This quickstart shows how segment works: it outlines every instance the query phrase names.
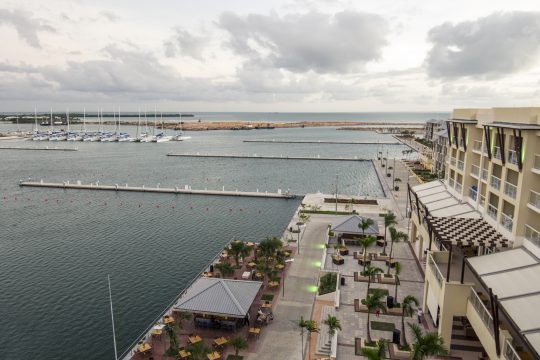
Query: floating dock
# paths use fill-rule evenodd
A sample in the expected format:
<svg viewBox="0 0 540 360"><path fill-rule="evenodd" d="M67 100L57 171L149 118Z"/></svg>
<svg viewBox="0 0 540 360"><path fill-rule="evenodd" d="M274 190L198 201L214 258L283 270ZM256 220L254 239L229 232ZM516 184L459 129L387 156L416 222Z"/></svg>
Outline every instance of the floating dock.
<svg viewBox="0 0 540 360"><path fill-rule="evenodd" d="M78 151L78 148L71 148L41 147L0 147L0 150L14 150L35 151Z"/></svg>
<svg viewBox="0 0 540 360"><path fill-rule="evenodd" d="M286 156L262 156L254 154L255 155L236 155L204 154L170 153L166 156L177 157L183 157L206 158L222 158L245 159L260 159L283 160L310 160L333 161L372 161L372 159L364 158L352 157L322 157L318 156L310 157Z"/></svg>
<svg viewBox="0 0 540 360"><path fill-rule="evenodd" d="M175 187L173 188L151 187L140 186L136 187L126 185L99 185L99 183L81 184L80 180L75 183L66 182L60 183L52 183L40 181L20 181L19 186L24 187L58 188L63 189L86 190L116 191L131 192L165 193L174 194L208 195L223 196L251 197L266 198L294 199L300 195L291 194L284 192L283 194L279 189L277 193L261 192L228 191L222 190L195 190L186 185L184 188Z"/></svg>
<svg viewBox="0 0 540 360"><path fill-rule="evenodd" d="M243 140L243 142L248 143L265 143L288 144L329 144L362 145L377 145L375 144L384 145L399 145L401 142L391 142L385 141L381 142L369 141L324 141L318 140L320 141L304 140L281 140L269 139L251 140Z"/></svg>

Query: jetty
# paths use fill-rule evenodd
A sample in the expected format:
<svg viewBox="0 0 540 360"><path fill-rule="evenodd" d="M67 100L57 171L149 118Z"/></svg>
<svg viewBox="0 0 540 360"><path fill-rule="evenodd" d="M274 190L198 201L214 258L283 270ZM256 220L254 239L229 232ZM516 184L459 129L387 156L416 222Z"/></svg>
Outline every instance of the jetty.
<svg viewBox="0 0 540 360"><path fill-rule="evenodd" d="M12 150L33 151L78 151L78 148L67 148L47 147L0 147L0 150Z"/></svg>
<svg viewBox="0 0 540 360"><path fill-rule="evenodd" d="M297 198L300 195L291 194L287 192L282 192L279 188L277 193L261 192L230 191L222 190L196 190L186 185L182 188L178 187L168 188L163 187L129 186L127 184L101 185L98 183L82 184L79 180L75 183L65 182L59 183L45 182L41 181L20 181L18 186L23 187L58 188L63 189L86 190L134 192L162 193L177 194L205 195L226 196L247 197L268 198L291 199Z"/></svg>
<svg viewBox="0 0 540 360"><path fill-rule="evenodd" d="M379 144L377 145L399 145L401 142L379 141L380 142L374 141L324 141L320 140L316 141L310 140L286 140L264 139L257 139L251 140L243 140L243 142L248 143L265 143L288 144L331 144L364 145L366 144L371 145Z"/></svg>
<svg viewBox="0 0 540 360"><path fill-rule="evenodd" d="M337 161L372 161L372 159L365 158L351 157L322 157L318 155L313 157L291 156L264 156L255 154L251 155L238 155L216 154L204 154L174 153L170 153L166 156L177 157L207 158L221 158L244 159L259 159L282 160L304 160Z"/></svg>

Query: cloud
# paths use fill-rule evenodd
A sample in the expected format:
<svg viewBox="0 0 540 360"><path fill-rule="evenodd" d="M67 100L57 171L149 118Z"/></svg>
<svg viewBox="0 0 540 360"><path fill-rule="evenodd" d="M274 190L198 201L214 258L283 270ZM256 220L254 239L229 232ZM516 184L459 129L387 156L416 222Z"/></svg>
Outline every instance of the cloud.
<svg viewBox="0 0 540 360"><path fill-rule="evenodd" d="M430 76L436 78L447 78L469 76L475 77L497 78L529 68L539 61L540 49L540 12L508 12L506 13L495 13L474 21L467 21L455 24L445 23L429 30L428 39L433 45L426 58L427 69Z"/></svg>
<svg viewBox="0 0 540 360"><path fill-rule="evenodd" d="M54 31L56 30L41 19L34 18L32 14L28 12L20 10L11 10L0 9L0 24L8 24L13 26L16 30L19 37L27 42L31 46L37 48L41 48L41 44L38 36L38 32L43 31Z"/></svg>
<svg viewBox="0 0 540 360"><path fill-rule="evenodd" d="M238 54L248 58L252 62L256 61L263 65L298 72L314 71L318 73L347 73L360 70L368 62L380 59L383 47L388 43L386 39L389 29L387 21L379 15L350 11L343 11L333 15L311 12L304 14L291 14L281 17L274 13L267 15L250 14L244 17L230 12L223 13L217 22L218 26L227 32L229 36L228 47Z"/></svg>
<svg viewBox="0 0 540 360"><path fill-rule="evenodd" d="M195 35L181 28L176 28L172 37L164 43L165 53L166 57L173 57L179 54L183 56L188 56L200 61L204 60L203 53L208 42L208 38L204 36Z"/></svg>

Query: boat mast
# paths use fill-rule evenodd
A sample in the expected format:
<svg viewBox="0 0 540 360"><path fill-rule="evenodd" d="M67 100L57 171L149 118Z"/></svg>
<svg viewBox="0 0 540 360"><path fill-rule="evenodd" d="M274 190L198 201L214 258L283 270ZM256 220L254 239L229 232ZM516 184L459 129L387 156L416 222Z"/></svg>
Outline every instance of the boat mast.
<svg viewBox="0 0 540 360"><path fill-rule="evenodd" d="M136 139L139 139L140 131L140 126L141 116L140 109L139 107L138 118L138 123L137 128Z"/></svg>
<svg viewBox="0 0 540 360"><path fill-rule="evenodd" d="M38 132L37 121L37 110L35 106L35 112L34 116L35 120L35 128L34 132L38 133L36 132Z"/></svg>
<svg viewBox="0 0 540 360"><path fill-rule="evenodd" d="M118 360L117 350L117 346L116 341L115 334L114 315L113 310L112 295L110 281L110 276L108 273L108 281L109 295L110 305L111 317L113 336L113 342L114 346L115 360Z"/></svg>
<svg viewBox="0 0 540 360"><path fill-rule="evenodd" d="M157 119L157 107L155 106L154 122L154 126L153 133L154 137L156 135Z"/></svg>
<svg viewBox="0 0 540 360"><path fill-rule="evenodd" d="M145 115L144 113L145 119L145 131L147 135L148 133L148 127L147 112L146 107L145 109Z"/></svg>
<svg viewBox="0 0 540 360"><path fill-rule="evenodd" d="M50 131L52 135L53 129L53 115L52 108L51 106L50 115Z"/></svg>
<svg viewBox="0 0 540 360"><path fill-rule="evenodd" d="M70 130L69 125L69 109L67 109L66 112L67 129L67 133L69 133Z"/></svg>
<svg viewBox="0 0 540 360"><path fill-rule="evenodd" d="M83 108L83 132L86 133L86 129L85 118L85 108Z"/></svg>

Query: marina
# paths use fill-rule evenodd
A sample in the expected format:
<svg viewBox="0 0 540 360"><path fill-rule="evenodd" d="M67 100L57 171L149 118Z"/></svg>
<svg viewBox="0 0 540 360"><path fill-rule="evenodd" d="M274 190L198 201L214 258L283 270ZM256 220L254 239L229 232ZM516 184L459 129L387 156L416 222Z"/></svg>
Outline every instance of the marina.
<svg viewBox="0 0 540 360"><path fill-rule="evenodd" d="M63 152L70 151L78 151L78 148L67 148L47 147L0 147L0 150L13 150L34 151L65 151Z"/></svg>
<svg viewBox="0 0 540 360"><path fill-rule="evenodd" d="M332 161L373 161L367 158L349 157L322 157L319 155L313 157L299 156L266 156L254 154L252 155L230 155L208 154L188 154L174 153L170 153L166 156L175 157L213 158L250 159L258 159L281 160L309 160Z"/></svg>

